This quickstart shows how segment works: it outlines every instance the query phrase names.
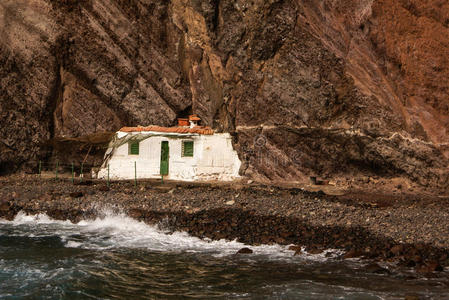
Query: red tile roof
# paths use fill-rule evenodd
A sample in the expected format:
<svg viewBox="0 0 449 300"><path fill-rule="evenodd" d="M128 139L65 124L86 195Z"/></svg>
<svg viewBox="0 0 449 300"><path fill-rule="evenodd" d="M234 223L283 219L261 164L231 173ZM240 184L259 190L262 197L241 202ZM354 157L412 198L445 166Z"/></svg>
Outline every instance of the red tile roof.
<svg viewBox="0 0 449 300"><path fill-rule="evenodd" d="M196 115L190 115L189 118L190 121L200 121L201 119Z"/></svg>
<svg viewBox="0 0 449 300"><path fill-rule="evenodd" d="M124 127L120 129L120 131L125 132L132 132L153 131L158 132L175 133L179 133L183 134L188 133L193 133L207 135L212 135L215 133L214 132L210 127L198 126L192 128L186 127L170 127L152 126L148 126L146 127Z"/></svg>

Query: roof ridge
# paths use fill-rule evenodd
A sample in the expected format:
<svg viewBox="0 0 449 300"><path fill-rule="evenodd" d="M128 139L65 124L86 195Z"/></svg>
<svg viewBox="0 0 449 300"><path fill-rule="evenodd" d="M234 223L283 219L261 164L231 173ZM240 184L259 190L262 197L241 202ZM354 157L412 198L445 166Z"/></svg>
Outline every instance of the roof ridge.
<svg viewBox="0 0 449 300"><path fill-rule="evenodd" d="M118 131L125 132L131 132L154 131L158 132L177 133L196 133L206 135L212 135L214 134L214 130L212 128L203 126L197 126L192 128L188 127L166 127L155 125L132 127L123 127Z"/></svg>

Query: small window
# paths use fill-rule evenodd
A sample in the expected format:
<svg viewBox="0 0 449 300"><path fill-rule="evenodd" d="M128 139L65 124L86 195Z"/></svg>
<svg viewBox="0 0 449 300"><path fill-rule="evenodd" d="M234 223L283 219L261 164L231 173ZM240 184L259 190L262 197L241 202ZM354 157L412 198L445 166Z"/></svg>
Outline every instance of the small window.
<svg viewBox="0 0 449 300"><path fill-rule="evenodd" d="M129 154L132 155L139 155L139 142L129 142Z"/></svg>
<svg viewBox="0 0 449 300"><path fill-rule="evenodd" d="M185 157L193 157L194 151L194 142L192 141L183 141L182 146L182 156Z"/></svg>

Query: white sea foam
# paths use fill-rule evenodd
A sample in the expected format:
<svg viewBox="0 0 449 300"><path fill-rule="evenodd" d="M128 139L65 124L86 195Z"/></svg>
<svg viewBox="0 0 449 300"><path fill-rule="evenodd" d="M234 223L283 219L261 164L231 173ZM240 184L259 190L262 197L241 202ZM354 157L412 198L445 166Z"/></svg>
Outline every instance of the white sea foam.
<svg viewBox="0 0 449 300"><path fill-rule="evenodd" d="M71 222L67 220L67 221L54 220L45 214L29 215L28 215L22 211L20 211L15 217L13 221L9 221L2 219L0 219L0 224L10 224L14 225L33 224L71 224Z"/></svg>
<svg viewBox="0 0 449 300"><path fill-rule="evenodd" d="M171 252L209 253L214 256L226 256L235 254L240 248L249 247L254 251L254 255L267 257L272 259L293 258L293 251L288 250L288 246L272 245L249 246L236 241L222 240L215 241L207 239L202 239L188 235L186 232L176 232L170 233L162 230L156 226L152 226L136 220L122 213L114 213L109 210L104 210L101 217L91 220L84 220L75 224L68 221L55 220L44 214L31 216L21 212L17 215L13 221L0 221L0 224L9 224L18 229L7 234L25 235L30 237L55 235L59 236L68 248L101 249L124 248L138 248L147 249L152 251ZM315 255L309 255L305 252L301 257L316 261L327 260L325 253ZM28 227L23 231L23 226Z"/></svg>

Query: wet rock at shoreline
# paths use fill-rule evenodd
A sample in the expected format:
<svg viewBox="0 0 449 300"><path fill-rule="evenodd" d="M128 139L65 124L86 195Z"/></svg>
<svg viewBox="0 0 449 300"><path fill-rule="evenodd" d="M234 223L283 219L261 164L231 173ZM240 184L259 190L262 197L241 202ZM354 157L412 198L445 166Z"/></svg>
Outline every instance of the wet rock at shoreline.
<svg viewBox="0 0 449 300"><path fill-rule="evenodd" d="M420 273L425 274L436 272L440 272L443 271L443 267L441 266L439 262L435 261L430 261L432 262L428 262L425 264L421 265L416 268L416 271Z"/></svg>
<svg viewBox="0 0 449 300"><path fill-rule="evenodd" d="M370 264L369 264L364 267L365 271L366 271L370 273L381 274L390 274L391 272L387 269L380 266L380 265L376 263L372 263Z"/></svg>
<svg viewBox="0 0 449 300"><path fill-rule="evenodd" d="M306 249L307 253L313 255L320 254L324 252L324 249L320 248L310 248Z"/></svg>
<svg viewBox="0 0 449 300"><path fill-rule="evenodd" d="M216 187L189 184L186 189L181 183L176 183L176 189L171 193L155 188L158 183L142 183L136 188L133 182L112 182L108 193L98 193L99 188L106 182L95 182L90 186L81 187L68 181L39 180L32 176L28 178L0 178L0 199L10 199L10 205L3 204L4 210L0 209L0 217L11 220L20 211L30 214L46 213L54 219L77 221L98 216L107 208L119 213L125 212L131 217L152 225L159 225L170 231L184 231L201 238L236 240L247 245L269 244L294 245L289 248L298 255L303 247L311 254L321 253L326 249L339 249L347 251L342 258L360 257L380 261L398 262L400 266L420 268L425 274L449 265L447 251L449 243L446 226L410 226L410 224L428 224L430 219L432 223L444 224L449 211L444 200L424 199L411 199L389 200L392 205L385 209L371 208L355 196L351 199L334 197L298 190L293 195L289 189L270 186L235 187L231 185ZM82 197L68 197L72 193L83 193ZM175 185L166 182L167 190L173 190ZM428 265L430 261L437 261L441 267ZM236 199L236 205L228 206L226 202Z"/></svg>
<svg viewBox="0 0 449 300"><path fill-rule="evenodd" d="M128 211L128 215L132 218L137 219L139 219L144 216L144 214L142 210L136 209L132 209Z"/></svg>
<svg viewBox="0 0 449 300"><path fill-rule="evenodd" d="M300 255L302 252L302 247L300 246L293 245L295 246L291 246L287 249L293 251L294 251L294 256Z"/></svg>
<svg viewBox="0 0 449 300"><path fill-rule="evenodd" d="M245 247L246 248L243 248L237 251L237 254L252 254L253 252L253 250L249 248Z"/></svg>
<svg viewBox="0 0 449 300"><path fill-rule="evenodd" d="M420 300L420 298L418 296L414 295L406 295L404 299L405 300Z"/></svg>
<svg viewBox="0 0 449 300"><path fill-rule="evenodd" d="M345 259L349 259L352 258L361 257L363 254L363 252L359 250L352 248L354 249L351 249L343 255L344 260Z"/></svg>

